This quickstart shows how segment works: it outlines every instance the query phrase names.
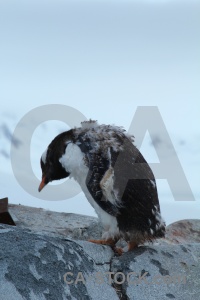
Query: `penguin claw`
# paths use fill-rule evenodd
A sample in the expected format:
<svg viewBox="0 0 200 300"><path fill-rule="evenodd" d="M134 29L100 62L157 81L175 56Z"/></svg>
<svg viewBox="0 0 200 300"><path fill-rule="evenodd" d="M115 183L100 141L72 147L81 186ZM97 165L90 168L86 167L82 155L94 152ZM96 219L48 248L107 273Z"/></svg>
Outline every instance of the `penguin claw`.
<svg viewBox="0 0 200 300"><path fill-rule="evenodd" d="M114 250L114 252L120 256L124 253L123 249L119 247L116 247L112 250Z"/></svg>

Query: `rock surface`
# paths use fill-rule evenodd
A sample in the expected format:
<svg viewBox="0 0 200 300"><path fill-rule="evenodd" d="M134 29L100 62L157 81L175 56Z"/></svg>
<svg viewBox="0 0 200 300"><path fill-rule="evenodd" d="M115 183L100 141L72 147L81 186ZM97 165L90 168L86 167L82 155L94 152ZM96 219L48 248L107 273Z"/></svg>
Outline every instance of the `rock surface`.
<svg viewBox="0 0 200 300"><path fill-rule="evenodd" d="M20 228L27 228L37 232L41 231L48 234L65 236L74 238L78 237L82 239L86 239L89 235L85 231L90 231L90 227L92 228L96 227L99 228L98 219L94 217L86 216L77 214L69 213L63 213L55 212L47 210L40 208L31 207L20 205L14 205L9 205L9 210L10 214L15 222L16 226ZM100 236L101 232L101 228L96 235Z"/></svg>
<svg viewBox="0 0 200 300"><path fill-rule="evenodd" d="M167 226L166 239L167 240L177 244L178 243L192 243L197 242L195 243L200 243L200 219L194 220L196 219L192 220L182 220L174 223Z"/></svg>
<svg viewBox="0 0 200 300"><path fill-rule="evenodd" d="M178 299L182 300L199 299L200 293L200 282L198 277L200 273L200 251L199 236L200 220L185 220L169 225L167 231L166 239L154 244L142 246L129 253L118 256L107 246L96 245L88 242L84 239L100 237L101 229L96 218L78 215L57 213L29 207L10 205L9 211L18 226L0 225L0 299L11 300L30 300L101 299L143 300Z"/></svg>

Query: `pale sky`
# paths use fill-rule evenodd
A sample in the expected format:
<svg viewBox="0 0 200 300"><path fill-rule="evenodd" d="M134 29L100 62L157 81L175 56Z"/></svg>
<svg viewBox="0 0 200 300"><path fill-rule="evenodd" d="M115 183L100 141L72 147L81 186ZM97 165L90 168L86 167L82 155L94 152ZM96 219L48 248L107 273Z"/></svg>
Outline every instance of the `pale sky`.
<svg viewBox="0 0 200 300"><path fill-rule="evenodd" d="M36 107L47 104L63 104L73 107L88 118L96 119L101 123L121 125L128 129L138 106L157 106L160 112L196 200L200 199L199 183L200 165L200 137L199 126L200 112L199 108L200 90L199 86L200 72L200 17L200 1L155 1L151 0L135 1L82 1L55 1L5 1L0 2L0 82L1 120L13 131L22 117ZM79 194L77 204L73 198L60 202L48 202L33 197L20 188L14 178L9 160L4 157L0 157L3 175L1 182L2 197L8 196L12 202L64 211L93 214L83 195ZM33 136L31 152L34 172L40 178L39 160L40 156L53 137L61 130L67 129L64 124L49 121L46 132L43 127L38 127ZM163 207L164 213L168 219L168 208L174 203L167 181L159 180L158 184L161 206L170 201L170 205ZM147 135L141 149L147 160L153 162L157 159L150 139ZM197 217L199 206L180 214L183 204L170 220L193 216ZM10 146L0 132L1 149L9 151Z"/></svg>

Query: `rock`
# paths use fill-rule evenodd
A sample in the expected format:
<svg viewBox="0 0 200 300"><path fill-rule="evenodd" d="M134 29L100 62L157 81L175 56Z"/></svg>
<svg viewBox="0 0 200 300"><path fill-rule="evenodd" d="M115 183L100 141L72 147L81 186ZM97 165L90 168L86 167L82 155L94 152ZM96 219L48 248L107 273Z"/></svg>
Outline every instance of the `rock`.
<svg viewBox="0 0 200 300"><path fill-rule="evenodd" d="M113 253L110 247L94 245L88 242L79 244L73 240L34 233L30 230L17 228L7 225L0 225L0 232L1 245L0 250L0 291L1 299L18 300L22 300L26 299L35 300L53 299L57 300L68 299L98 299L101 295L101 299L118 299L115 291L108 283L102 284L96 284L94 280L95 276L98 272L103 273L108 272L110 267L110 261ZM70 272L66 278L67 282L74 281L71 284L66 282L64 277L67 272Z"/></svg>
<svg viewBox="0 0 200 300"><path fill-rule="evenodd" d="M200 220L183 220L168 226L167 231L167 238L157 243L141 246L131 252L118 256L107 246L98 245L87 242L88 237L99 238L102 230L96 218L85 216L52 212L23 206L10 205L9 210L17 226L0 224L0 299L11 300L33 300L98 299L147 300L174 299L187 300L191 299L198 300L200 293L200 282L198 277L200 272L200 251L199 236ZM178 235L180 229L182 233Z"/></svg>
<svg viewBox="0 0 200 300"><path fill-rule="evenodd" d="M121 284L116 284L115 288L119 290L118 294L120 299L134 299L141 300L146 299L151 300L168 299L181 299L179 300L199 299L200 291L200 282L198 276L200 269L200 244L190 244L186 245L165 245L142 247L137 248L131 253L127 253L118 258L112 258L111 269L115 274L121 272L126 275L116 276L115 281L125 281Z"/></svg>
<svg viewBox="0 0 200 300"><path fill-rule="evenodd" d="M167 226L166 236L165 238L166 240L176 244L178 243L182 244L187 243L200 243L200 220L196 219L197 220L182 220L174 223Z"/></svg>
<svg viewBox="0 0 200 300"><path fill-rule="evenodd" d="M101 226L99 226L98 219L94 217L86 216L77 214L69 213L62 213L50 211L40 208L30 207L21 205L17 205L9 204L9 211L17 227L22 228L30 229L36 232L40 232L42 230L43 233L47 233L53 235L58 235L70 237L75 238L87 239L89 234L93 232L94 236L101 236ZM92 231L91 229L95 229Z"/></svg>

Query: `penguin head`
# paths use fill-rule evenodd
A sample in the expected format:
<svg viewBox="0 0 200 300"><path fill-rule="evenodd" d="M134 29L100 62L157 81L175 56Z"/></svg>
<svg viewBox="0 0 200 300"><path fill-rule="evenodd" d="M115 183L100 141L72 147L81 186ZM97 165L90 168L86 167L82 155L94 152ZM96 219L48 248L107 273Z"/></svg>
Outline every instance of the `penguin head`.
<svg viewBox="0 0 200 300"><path fill-rule="evenodd" d="M39 193L50 181L57 180L65 178L69 176L70 174L62 165L59 160L65 152L67 145L73 141L72 131L70 130L71 131L64 132L60 134L51 142L46 150L41 157L40 162L42 173L42 179L38 189Z"/></svg>

